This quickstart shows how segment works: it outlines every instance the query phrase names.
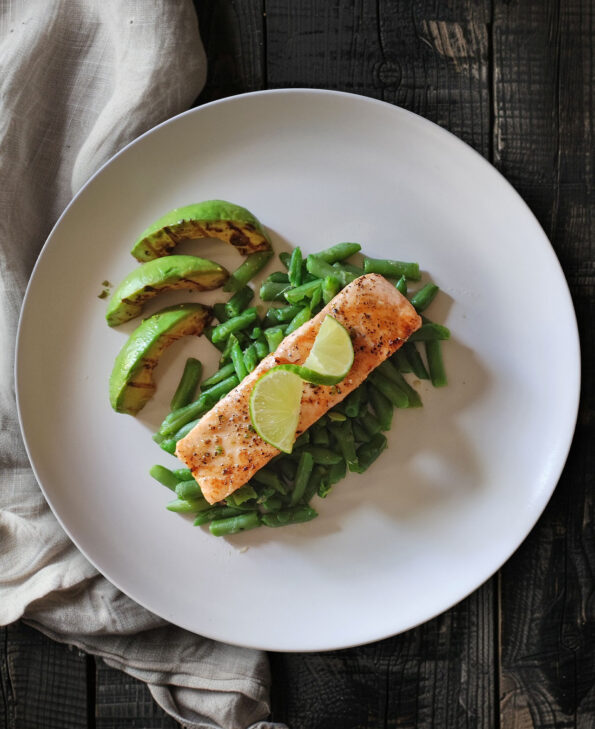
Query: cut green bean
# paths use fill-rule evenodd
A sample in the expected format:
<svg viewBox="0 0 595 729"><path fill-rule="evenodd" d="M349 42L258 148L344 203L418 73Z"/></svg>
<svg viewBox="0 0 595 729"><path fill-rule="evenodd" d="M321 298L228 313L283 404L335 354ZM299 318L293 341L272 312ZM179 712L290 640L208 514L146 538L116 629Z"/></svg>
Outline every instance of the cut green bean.
<svg viewBox="0 0 595 729"><path fill-rule="evenodd" d="M226 311L226 303L216 303L213 305L213 309L215 316L220 323L225 322L229 317Z"/></svg>
<svg viewBox="0 0 595 729"><path fill-rule="evenodd" d="M350 257L361 250L361 245L354 242L343 242L327 248L315 254L318 258L327 263L332 264Z"/></svg>
<svg viewBox="0 0 595 729"><path fill-rule="evenodd" d="M163 438L159 441L159 445L161 449L170 454L174 456L177 445L177 439L174 437L170 438Z"/></svg>
<svg viewBox="0 0 595 729"><path fill-rule="evenodd" d="M336 440L340 451L350 471L354 471L357 466L357 457L354 437L350 420L340 423L331 424L330 429Z"/></svg>
<svg viewBox="0 0 595 729"><path fill-rule="evenodd" d="M248 334L249 338L252 340L256 340L260 337L262 336L262 330L260 326L255 326Z"/></svg>
<svg viewBox="0 0 595 729"><path fill-rule="evenodd" d="M294 488L291 494L290 501L290 506L296 506L302 497L303 495L314 466L314 460L312 454L306 450L301 453L298 465Z"/></svg>
<svg viewBox="0 0 595 729"><path fill-rule="evenodd" d="M306 283L305 283L298 287L287 290L284 295L285 299L291 304L294 304L300 302L305 298L311 298L317 288L321 287L322 283L319 279Z"/></svg>
<svg viewBox="0 0 595 729"><path fill-rule="evenodd" d="M284 294L291 290L291 285L288 283L264 282L261 286L259 292L260 298L264 301L285 301Z"/></svg>
<svg viewBox="0 0 595 729"><path fill-rule="evenodd" d="M418 263L398 261L387 259L364 258L364 270L366 274L371 273L377 273L387 277L400 278L402 275L411 280L420 280L421 276Z"/></svg>
<svg viewBox="0 0 595 729"><path fill-rule="evenodd" d="M322 288L322 292L323 300L325 305L327 304L337 295L341 288L341 284L338 277L334 275L330 276L326 276L323 281Z"/></svg>
<svg viewBox="0 0 595 729"><path fill-rule="evenodd" d="M176 442L187 435L195 426L199 421L200 418L196 418L187 423L178 430L173 436Z"/></svg>
<svg viewBox="0 0 595 729"><path fill-rule="evenodd" d="M328 275L337 278L342 286L345 286L356 278L355 274L334 267L320 258L319 256L311 254L307 257L306 262L307 268L310 273L320 279L325 279Z"/></svg>
<svg viewBox="0 0 595 729"><path fill-rule="evenodd" d="M228 318L233 318L239 315L248 305L254 297L254 290L248 286L244 286L237 291L229 300L225 305L225 310Z"/></svg>
<svg viewBox="0 0 595 729"><path fill-rule="evenodd" d="M202 373L202 362L190 356L186 361L182 376L170 404L170 410L175 410L188 404L193 401Z"/></svg>
<svg viewBox="0 0 595 729"><path fill-rule="evenodd" d="M322 284L317 288L316 288L311 298L310 307L313 314L320 305L322 301Z"/></svg>
<svg viewBox="0 0 595 729"><path fill-rule="evenodd" d="M212 342L212 336L213 332L217 326L209 326L204 329L203 333L209 342L210 342L220 351L225 350L225 342Z"/></svg>
<svg viewBox="0 0 595 729"><path fill-rule="evenodd" d="M306 430L295 440L294 445L294 449L299 449L310 443L310 434L309 430Z"/></svg>
<svg viewBox="0 0 595 729"><path fill-rule="evenodd" d="M216 326L211 335L213 343L217 343L227 339L229 335L248 327L256 321L258 317L257 308L253 307L246 310L239 315L229 319L227 321Z"/></svg>
<svg viewBox="0 0 595 729"><path fill-rule="evenodd" d="M272 327L264 330L264 334L268 344L269 348L269 352L274 352L277 348L283 339L285 335L285 327Z"/></svg>
<svg viewBox="0 0 595 729"><path fill-rule="evenodd" d="M244 360L242 350L237 339L234 335L230 335L230 340L232 340L231 353L231 358L238 381L241 382L248 373Z"/></svg>
<svg viewBox="0 0 595 729"><path fill-rule="evenodd" d="M361 443L368 442L371 437L363 426L359 424L357 420L353 420L352 423L352 428L355 441Z"/></svg>
<svg viewBox="0 0 595 729"><path fill-rule="evenodd" d="M294 287L299 287L302 283L302 264L303 260L300 247L296 247L291 254L288 271L288 276L290 284Z"/></svg>
<svg viewBox="0 0 595 729"><path fill-rule="evenodd" d="M222 289L227 292L235 292L242 288L265 266L273 255L273 251L268 250L251 254L245 260L230 276Z"/></svg>
<svg viewBox="0 0 595 729"><path fill-rule="evenodd" d="M386 431L390 430L393 416L393 406L391 401L381 392L368 381L368 391L371 404L376 418L381 428L381 430Z"/></svg>
<svg viewBox="0 0 595 729"><path fill-rule="evenodd" d="M408 289L406 276L402 275L398 280L395 285L397 289L402 295L407 296Z"/></svg>
<svg viewBox="0 0 595 729"><path fill-rule="evenodd" d="M242 513L238 515L226 518L212 520L209 526L210 532L215 536L222 536L234 534L259 527L261 523L261 518L258 511L251 511Z"/></svg>
<svg viewBox="0 0 595 729"><path fill-rule="evenodd" d="M173 512L180 513L196 513L207 509L211 506L204 498L182 499L179 498L166 504L166 509Z"/></svg>
<svg viewBox="0 0 595 729"><path fill-rule="evenodd" d="M193 479L192 481L180 481L175 488L175 492L178 498L189 501L190 500L203 498L202 492L197 482Z"/></svg>
<svg viewBox="0 0 595 729"><path fill-rule="evenodd" d="M370 374L369 381L386 397L391 401L392 405L398 408L405 408L409 407L409 400L405 391L398 385L375 370L375 371Z"/></svg>
<svg viewBox="0 0 595 729"><path fill-rule="evenodd" d="M329 435L327 429L322 425L315 424L310 430L312 431L311 441L313 445L324 446L328 446L330 441L329 440Z"/></svg>
<svg viewBox="0 0 595 729"><path fill-rule="evenodd" d="M287 273L279 272L274 272L268 276L265 281L267 282L282 283L289 284L289 277Z"/></svg>
<svg viewBox="0 0 595 729"><path fill-rule="evenodd" d="M265 318L272 324L289 322L301 309L301 305L289 305L283 307L273 308L271 307L268 311Z"/></svg>
<svg viewBox="0 0 595 729"><path fill-rule="evenodd" d="M324 482L326 478L327 468L317 465L313 469L305 489L301 500L303 504L308 504L315 495L326 488L326 486Z"/></svg>
<svg viewBox="0 0 595 729"><path fill-rule="evenodd" d="M365 393L363 387L358 387L350 393L343 401L343 408L346 415L351 418L356 418L362 406L363 398Z"/></svg>
<svg viewBox="0 0 595 729"><path fill-rule="evenodd" d="M243 358L246 369L248 373L252 372L258 364L258 359L256 353L256 349L253 343L247 348L243 352Z"/></svg>
<svg viewBox="0 0 595 729"><path fill-rule="evenodd" d="M333 264L333 268L342 271L352 274L356 277L359 277L364 274L364 269L358 266L349 263L343 262L338 262Z"/></svg>
<svg viewBox="0 0 595 729"><path fill-rule="evenodd" d="M288 252L282 251L284 252L279 253L279 258L281 262L285 267L287 269L289 269L289 267L291 259L291 254Z"/></svg>
<svg viewBox="0 0 595 729"><path fill-rule="evenodd" d="M233 375L204 391L201 396L206 398L208 408L212 407L215 403L233 389L240 382L236 375Z"/></svg>
<svg viewBox="0 0 595 729"><path fill-rule="evenodd" d="M229 498L230 502L229 506L238 507L242 506L245 502L257 499L258 495L253 486L247 483L232 493Z"/></svg>
<svg viewBox="0 0 595 729"><path fill-rule="evenodd" d="M277 492L285 495L287 491L285 487L280 480L277 474L265 469L261 469L253 475L252 479L259 484L273 488Z"/></svg>
<svg viewBox="0 0 595 729"><path fill-rule="evenodd" d="M366 411L358 416L358 421L363 427L366 431L370 437L381 431L382 429L381 425L377 418L369 411ZM391 409L391 418L392 416L392 407Z"/></svg>
<svg viewBox="0 0 595 729"><path fill-rule="evenodd" d="M285 333L287 335L291 333L297 329L303 324L311 318L311 310L309 306L305 306L291 321L287 327Z"/></svg>
<svg viewBox="0 0 595 729"><path fill-rule="evenodd" d="M347 471L347 466L346 462L341 458L339 461L329 467L327 473L325 480L329 488L345 478Z"/></svg>
<svg viewBox="0 0 595 729"><path fill-rule="evenodd" d="M235 369L233 363L229 363L221 368L211 376L202 382L201 387L201 391L208 389L212 386L226 379L234 373Z"/></svg>
<svg viewBox="0 0 595 729"><path fill-rule="evenodd" d="M337 409L333 409L327 413L328 419L332 422L343 422L348 418L345 414L341 412Z"/></svg>
<svg viewBox="0 0 595 729"><path fill-rule="evenodd" d="M450 332L448 328L442 325L433 322L425 321L419 329L411 334L408 340L410 342L424 341L423 342L442 340L448 340L450 337Z"/></svg>
<svg viewBox="0 0 595 729"><path fill-rule="evenodd" d="M226 506L215 506L199 513L194 521L194 526L200 526L209 522L215 519L221 519L242 514L244 512L240 509Z"/></svg>
<svg viewBox="0 0 595 729"><path fill-rule="evenodd" d="M176 486L179 482L179 480L171 470L161 465L157 464L151 467L149 474L160 483L170 489L175 491Z"/></svg>
<svg viewBox="0 0 595 729"><path fill-rule="evenodd" d="M432 283L428 283L420 289L411 297L410 302L414 307L418 313L423 312L432 302L439 291L439 287Z"/></svg>
<svg viewBox="0 0 595 729"><path fill-rule="evenodd" d="M426 353L431 381L434 387L442 387L447 385L447 378L443 362L441 345L441 341L426 341L425 344Z"/></svg>
<svg viewBox="0 0 595 729"><path fill-rule="evenodd" d="M191 469L187 468L180 468L176 469L173 469L172 472L179 481L192 481L194 478Z"/></svg>
<svg viewBox="0 0 595 729"><path fill-rule="evenodd" d="M387 446L387 440L385 436L379 433L371 438L369 442L365 443L359 447L357 451L358 459L358 466L355 470L360 473L362 473L367 470Z"/></svg>
<svg viewBox="0 0 595 729"><path fill-rule="evenodd" d="M268 527L279 527L291 524L307 522L313 519L318 515L315 510L308 506L297 506L297 507L272 513L264 514L261 518L264 525Z"/></svg>
<svg viewBox="0 0 595 729"><path fill-rule="evenodd" d="M259 339L254 342L254 346L256 354L258 361L260 361L269 354L269 347L267 342L264 337Z"/></svg>
<svg viewBox="0 0 595 729"><path fill-rule="evenodd" d="M402 350L406 356L408 361L411 366L411 369L414 375L420 379L428 380L430 377L422 358L415 344L415 343L406 342L403 346Z"/></svg>
<svg viewBox="0 0 595 729"><path fill-rule="evenodd" d="M318 446L311 445L307 448L313 458L315 464L322 465L332 465L337 463L342 460L342 456L330 449Z"/></svg>
<svg viewBox="0 0 595 729"><path fill-rule="evenodd" d="M399 387L406 395L408 399L408 407L421 407L422 405L421 399L418 393L405 379L401 373L389 360L385 360L376 368L376 372L385 377Z"/></svg>
<svg viewBox="0 0 595 729"><path fill-rule="evenodd" d="M403 373L408 373L412 372L412 367L409 359L404 350L402 346L391 356L390 361L394 363L398 370Z"/></svg>

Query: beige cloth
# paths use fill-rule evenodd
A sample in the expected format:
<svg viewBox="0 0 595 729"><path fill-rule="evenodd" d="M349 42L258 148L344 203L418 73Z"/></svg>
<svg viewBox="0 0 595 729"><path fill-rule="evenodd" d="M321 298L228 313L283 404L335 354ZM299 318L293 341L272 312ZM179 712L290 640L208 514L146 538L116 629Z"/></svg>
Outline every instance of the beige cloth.
<svg viewBox="0 0 595 729"><path fill-rule="evenodd" d="M49 636L103 657L109 663L146 682L158 703L187 727L238 729L274 727L267 721L269 680L268 664L264 653L219 644L173 627L124 596L94 569L67 538L48 507L32 475L21 440L16 415L13 376L14 346L18 316L28 277L49 230L71 198L97 168L124 145L154 125L191 106L204 84L206 65L192 0L0 0L0 287L3 301L0 313L0 624L7 624L22 617Z"/></svg>

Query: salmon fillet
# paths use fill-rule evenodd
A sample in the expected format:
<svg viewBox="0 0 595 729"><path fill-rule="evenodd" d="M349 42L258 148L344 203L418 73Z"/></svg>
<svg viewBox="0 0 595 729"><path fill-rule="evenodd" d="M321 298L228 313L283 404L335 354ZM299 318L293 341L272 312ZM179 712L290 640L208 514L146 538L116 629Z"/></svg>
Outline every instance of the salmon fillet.
<svg viewBox="0 0 595 729"><path fill-rule="evenodd" d="M259 377L275 365L288 363L303 364L309 353L323 319L330 314L350 332L354 350L354 360L351 370L341 383L331 387L304 383L297 437L360 384L372 370L398 349L411 334L421 326L421 319L407 299L385 278L377 274L368 274L360 277L347 286L313 318L285 338L274 353L269 354L238 386L217 403L177 445L176 456L190 468L208 503L219 502L250 480L254 473L267 464L280 451L261 439L252 428L249 413L249 399L253 386Z"/></svg>

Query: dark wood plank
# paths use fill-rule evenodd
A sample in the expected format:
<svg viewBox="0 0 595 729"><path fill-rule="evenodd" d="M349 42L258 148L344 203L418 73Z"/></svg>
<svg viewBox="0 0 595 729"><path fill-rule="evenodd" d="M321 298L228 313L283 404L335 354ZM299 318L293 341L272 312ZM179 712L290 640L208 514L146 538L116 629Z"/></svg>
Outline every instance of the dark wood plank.
<svg viewBox="0 0 595 729"><path fill-rule="evenodd" d="M88 663L84 654L77 650L50 640L37 631L21 622L0 629L1 652L0 650L0 726L4 729L85 729L91 728L88 706Z"/></svg>
<svg viewBox="0 0 595 729"><path fill-rule="evenodd" d="M161 709L153 699L146 685L139 681L116 669L110 668L101 660L96 660L95 729L135 729L139 727L146 729L174 729L181 726Z"/></svg>
<svg viewBox="0 0 595 729"><path fill-rule="evenodd" d="M551 240L563 266L574 299L582 340L583 371L585 376L577 433L565 471L548 508L529 538L502 571L501 682L501 725L503 729L590 727L595 725L595 626L592 595L595 564L595 541L593 537L594 407L592 372L595 364L593 327L595 283L593 257L595 199L593 195L593 162L595 10L592 2L527 0L520 2L496 2L494 18L495 84L495 163L528 201Z"/></svg>
<svg viewBox="0 0 595 729"><path fill-rule="evenodd" d="M491 151L489 24L491 20L491 3L418 1L414 3L352 1L345 2L266 0L267 70L269 87L321 87L360 93L403 106L444 126L489 158ZM407 633L357 649L329 653L272 655L273 695L273 717L296 729L376 729L385 725L412 728L490 727L495 725L495 589L491 580L467 600L433 621Z"/></svg>
<svg viewBox="0 0 595 729"><path fill-rule="evenodd" d="M198 104L232 95L261 89L266 86L266 65L264 35L264 13L263 0L194 0L199 22L200 32L208 58L208 74L205 88L199 97Z"/></svg>

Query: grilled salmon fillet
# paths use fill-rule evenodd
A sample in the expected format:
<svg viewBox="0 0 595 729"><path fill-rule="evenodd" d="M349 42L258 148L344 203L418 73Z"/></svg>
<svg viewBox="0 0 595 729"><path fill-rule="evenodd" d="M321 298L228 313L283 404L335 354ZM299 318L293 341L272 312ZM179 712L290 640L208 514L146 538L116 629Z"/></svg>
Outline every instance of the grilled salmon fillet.
<svg viewBox="0 0 595 729"><path fill-rule="evenodd" d="M261 439L252 428L249 413L249 400L252 389L258 378L275 365L288 363L303 364L311 349L320 326L326 315L331 315L349 331L354 349L353 365L347 376L340 384L331 387L304 383L297 437L331 408L342 400L364 380L373 369L398 349L411 334L421 326L421 319L407 299L388 281L379 274L368 274L360 277L347 286L314 317L284 339L275 352L270 354L233 390L217 403L177 445L176 456L190 468L208 502L213 503L220 501L243 485L280 451Z"/></svg>

